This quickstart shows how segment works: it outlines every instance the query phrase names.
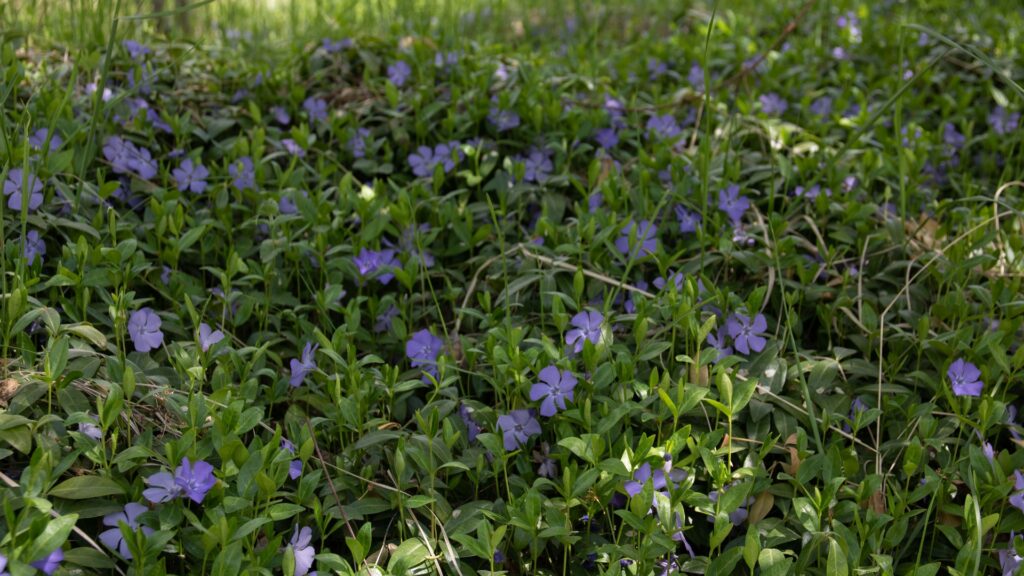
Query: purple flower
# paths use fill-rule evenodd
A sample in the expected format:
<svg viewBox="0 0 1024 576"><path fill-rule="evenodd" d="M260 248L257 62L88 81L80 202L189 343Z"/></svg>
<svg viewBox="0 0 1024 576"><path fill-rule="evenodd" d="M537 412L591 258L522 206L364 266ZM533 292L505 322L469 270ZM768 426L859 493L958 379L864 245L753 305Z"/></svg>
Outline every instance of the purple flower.
<svg viewBox="0 0 1024 576"><path fill-rule="evenodd" d="M104 156L110 164L115 173L122 174L133 172L142 178L147 180L157 176L157 165L148 149L138 147L133 143L116 136L106 138L103 149Z"/></svg>
<svg viewBox="0 0 1024 576"><path fill-rule="evenodd" d="M0 553L0 576L10 576L10 573L6 571L6 568L8 561L7 557Z"/></svg>
<svg viewBox="0 0 1024 576"><path fill-rule="evenodd" d="M650 481L654 490L668 496L667 490L674 489L677 484L685 479L687 475L685 471L678 468L671 468L671 458L666 454L664 466L653 471L650 463L645 462L634 471L633 479L624 485L624 489L631 498L642 491L644 484Z"/></svg>
<svg viewBox="0 0 1024 576"><path fill-rule="evenodd" d="M421 146L417 148L417 152L409 155L408 160L410 166L417 177L429 177L433 175L435 167L439 164L443 165L445 174L449 172L455 167L455 161L452 157L452 152L457 151L461 154L457 142L436 145L433 150L429 147L425 146Z"/></svg>
<svg viewBox="0 0 1024 576"><path fill-rule="evenodd" d="M600 342L602 334L602 326L604 319L602 315L595 311L585 311L577 313L571 320L571 323L574 328L567 332L565 338L566 344L573 346L574 353L581 353L584 347L584 342L588 340L592 343L596 345Z"/></svg>
<svg viewBox="0 0 1024 576"><path fill-rule="evenodd" d="M1021 437L1019 430L1020 426L1016 421L1017 415L1017 408L1013 405L1009 405L1006 410L1007 420L1007 425L1012 438L1020 441Z"/></svg>
<svg viewBox="0 0 1024 576"><path fill-rule="evenodd" d="M540 382L532 385L529 394L531 401L538 401L543 399L540 409L540 415L547 417L554 416L558 411L566 409L566 398L570 401L574 400L573 391L577 383L577 379L571 372L559 370L556 366L550 365L541 370L538 375Z"/></svg>
<svg viewBox="0 0 1024 576"><path fill-rule="evenodd" d="M250 190L255 188L255 174L253 160L248 156L243 156L228 166L229 175L233 178L232 184L238 191Z"/></svg>
<svg viewBox="0 0 1024 576"><path fill-rule="evenodd" d="M1024 474L1022 474L1020 470L1014 470L1014 489L1016 492L1010 496L1009 500L1010 504L1014 506L1023 512L1024 512Z"/></svg>
<svg viewBox="0 0 1024 576"><path fill-rule="evenodd" d="M199 337L201 349L205 352L214 345L223 340L224 336L223 332L220 330L213 330L207 323L201 323L199 329Z"/></svg>
<svg viewBox="0 0 1024 576"><path fill-rule="evenodd" d="M622 102L606 94L605 97L604 108L611 118L620 118L625 112L625 107Z"/></svg>
<svg viewBox="0 0 1024 576"><path fill-rule="evenodd" d="M752 351L761 352L766 344L766 340L762 335L767 329L767 323L763 314L756 314L753 319L745 315L737 313L730 316L726 323L726 329L728 334L733 340L736 350L744 355L749 355Z"/></svg>
<svg viewBox="0 0 1024 576"><path fill-rule="evenodd" d="M293 459L289 465L289 477L293 480L297 479L302 474L303 464L300 459ZM292 442L282 437L281 442L281 448L287 451L291 454L295 454L296 448Z"/></svg>
<svg viewBox="0 0 1024 576"><path fill-rule="evenodd" d="M348 148L352 153L354 158L364 158L366 145L365 140L371 133L369 129L363 128L359 128L352 137L348 140Z"/></svg>
<svg viewBox="0 0 1024 576"><path fill-rule="evenodd" d="M994 448L991 443L987 442L982 442L982 450L983 454L990 463L994 462L995 453Z"/></svg>
<svg viewBox="0 0 1024 576"><path fill-rule="evenodd" d="M856 26L859 24L859 20L854 12L850 11L843 15L838 16L836 20L836 25L840 28L845 28L848 26Z"/></svg>
<svg viewBox="0 0 1024 576"><path fill-rule="evenodd" d="M175 484L180 487L184 494L196 503L201 504L206 494L216 483L216 479L213 474L213 466L202 460L192 463L186 456L180 465L175 471Z"/></svg>
<svg viewBox="0 0 1024 576"><path fill-rule="evenodd" d="M733 354L733 350L726 342L727 333L726 335L721 328L717 332L708 334L707 339L707 343L717 351L717 355L714 362L719 362L726 357Z"/></svg>
<svg viewBox="0 0 1024 576"><path fill-rule="evenodd" d="M851 403L851 407L850 414L852 420L858 414L864 412L868 410L868 405L859 398L855 398Z"/></svg>
<svg viewBox="0 0 1024 576"><path fill-rule="evenodd" d="M122 41L122 45L128 53L130 57L135 60L141 59L144 56L152 53L152 50L148 47L136 41L130 39Z"/></svg>
<svg viewBox="0 0 1024 576"><path fill-rule="evenodd" d="M653 81L656 80L668 72L668 65L664 62L654 58L648 58L647 64L647 68L649 75L649 79Z"/></svg>
<svg viewBox="0 0 1024 576"><path fill-rule="evenodd" d="M1018 569L1024 559L1017 554L1014 544L1015 538L1015 534L1011 531L1010 541L1007 547L998 551L998 555L1000 566L1000 572L1002 576L1013 576L1018 573Z"/></svg>
<svg viewBox="0 0 1024 576"><path fill-rule="evenodd" d="M109 548L117 551L124 559L132 560L132 555L119 527L121 523L126 524L129 530L136 531L141 527L143 533L147 536L153 532L152 528L141 526L137 518L149 509L143 504L133 502L125 505L124 511L104 516L102 523L111 528L99 534L100 541Z"/></svg>
<svg viewBox="0 0 1024 576"><path fill-rule="evenodd" d="M143 491L143 496L152 503L156 504L168 502L182 495L182 488L178 485L174 476L167 472L159 472L148 477L143 481L151 487Z"/></svg>
<svg viewBox="0 0 1024 576"><path fill-rule="evenodd" d="M659 290L663 290L671 282L677 292L682 291L685 277L683 273L679 271L677 271L668 275L668 278L660 277L657 278L653 281L653 285Z"/></svg>
<svg viewBox="0 0 1024 576"><path fill-rule="evenodd" d="M830 189L826 187L823 189L820 185L816 184L806 189L802 186L796 186L793 192L794 196L799 197L804 197L810 200L816 199L822 192L822 189L827 197L831 197L832 193Z"/></svg>
<svg viewBox="0 0 1024 576"><path fill-rule="evenodd" d="M169 124L165 122L156 110L149 108L146 112L146 118L147 120L153 128L161 131L167 134L172 134L173 130Z"/></svg>
<svg viewBox="0 0 1024 576"><path fill-rule="evenodd" d="M592 214L596 213L603 203L603 194L600 192L593 192L588 198L588 211Z"/></svg>
<svg viewBox="0 0 1024 576"><path fill-rule="evenodd" d="M78 424L78 432L96 441L102 440L103 434L101 428L95 424L90 422L82 422Z"/></svg>
<svg viewBox="0 0 1024 576"><path fill-rule="evenodd" d="M315 98L311 96L306 99L303 104L303 107L306 111L311 122L322 122L326 120L328 116L327 107L327 102L321 98Z"/></svg>
<svg viewBox="0 0 1024 576"><path fill-rule="evenodd" d="M761 95L759 98L762 110L766 115L773 116L780 116L786 112L788 108L788 103L776 93L772 92Z"/></svg>
<svg viewBox="0 0 1024 576"><path fill-rule="evenodd" d="M396 306L392 305L390 307L379 314L375 320L374 328L374 332L379 333L385 332L391 329L392 320L399 315L399 310Z"/></svg>
<svg viewBox="0 0 1024 576"><path fill-rule="evenodd" d="M529 409L512 410L509 414L499 416L497 420L497 427L502 431L504 447L507 451L513 451L521 447L531 436L538 435L542 432L540 424Z"/></svg>
<svg viewBox="0 0 1024 576"><path fill-rule="evenodd" d="M978 397L981 395L983 384L979 379L981 374L979 370L973 363L967 362L960 358L953 362L949 367L947 371L947 375L951 382L953 391L956 396L967 396Z"/></svg>
<svg viewBox="0 0 1024 576"><path fill-rule="evenodd" d="M690 69L687 78L688 83L697 91L699 92L703 91L705 82L703 69L698 63L694 63Z"/></svg>
<svg viewBox="0 0 1024 576"><path fill-rule="evenodd" d="M305 157L306 152L295 140L290 138L286 138L281 141L281 143L289 154L301 158Z"/></svg>
<svg viewBox="0 0 1024 576"><path fill-rule="evenodd" d="M701 215L694 211L690 211L682 205L676 205L674 209L679 225L680 233L684 234L695 233L701 224Z"/></svg>
<svg viewBox="0 0 1024 576"><path fill-rule="evenodd" d="M328 38L324 38L321 45L324 51L329 54L335 53L353 46L353 41L348 38L344 38L334 41Z"/></svg>
<svg viewBox="0 0 1024 576"><path fill-rule="evenodd" d="M409 254L411 258L422 263L424 267L429 268L433 267L435 263L434 256L425 250L420 250L416 240L416 233L426 233L430 231L430 225L425 223L417 227L411 225L405 228L397 244L397 247L401 252ZM395 248L396 244L385 238L382 242L390 248Z"/></svg>
<svg viewBox="0 0 1024 576"><path fill-rule="evenodd" d="M397 87L402 87L411 75L411 68L405 61L399 60L387 67L387 72L388 80Z"/></svg>
<svg viewBox="0 0 1024 576"><path fill-rule="evenodd" d="M499 62L497 66L493 75L499 82L504 82L508 80L511 76L512 72L508 66L501 62Z"/></svg>
<svg viewBox="0 0 1024 576"><path fill-rule="evenodd" d="M732 241L738 245L752 246L756 243L756 239L751 235L741 226L737 226L733 231L732 237Z"/></svg>
<svg viewBox="0 0 1024 576"><path fill-rule="evenodd" d="M28 266L32 266L38 255L40 262L42 262L42 257L46 252L46 247L45 243L37 230L31 230L27 232L25 241L23 244L23 256L26 260Z"/></svg>
<svg viewBox="0 0 1024 576"><path fill-rule="evenodd" d="M46 128L39 128L33 135L29 137L28 142L31 147L37 150L42 150L46 143L46 140L49 134L49 130ZM62 145L63 141L60 135L55 133L50 139L49 147L49 151L54 151Z"/></svg>
<svg viewBox="0 0 1024 576"><path fill-rule="evenodd" d="M64 557L62 548L58 547L46 557L31 563L30 565L48 575L52 575L56 571Z"/></svg>
<svg viewBox="0 0 1024 576"><path fill-rule="evenodd" d="M616 241L615 245L618 251L623 254L631 257L644 256L653 254L658 250L658 246L656 234L658 229L656 225L647 220L642 220L638 225L631 220L622 230L620 236ZM631 254L630 247L634 243L634 249Z"/></svg>
<svg viewBox="0 0 1024 576"><path fill-rule="evenodd" d="M360 252L353 260L358 272L361 277L365 278L383 269L383 273L378 276L379 283L386 285L394 278L394 273L386 271L389 268L401 268L401 262L397 259L395 250L387 249L376 251L363 248Z"/></svg>
<svg viewBox="0 0 1024 576"><path fill-rule="evenodd" d="M453 67L458 63L460 56L459 52L455 51L444 52L438 51L435 55L434 65L438 68L444 68L449 69Z"/></svg>
<svg viewBox="0 0 1024 576"><path fill-rule="evenodd" d="M291 359L290 364L290 378L289 382L292 387L296 387L300 386L308 375L317 369L317 365L315 359L315 353L318 348L318 344L307 341L303 349L300 359Z"/></svg>
<svg viewBox="0 0 1024 576"><path fill-rule="evenodd" d="M160 329L162 322L159 316L150 307L144 307L132 313L128 322L127 329L136 351L141 353L145 353L158 348L162 345L164 336Z"/></svg>
<svg viewBox="0 0 1024 576"><path fill-rule="evenodd" d="M286 126L290 124L290 115L287 110L287 109L281 106L274 106L270 108L270 113L274 118L277 123Z"/></svg>
<svg viewBox="0 0 1024 576"><path fill-rule="evenodd" d="M848 433L852 430L850 423L855 423L859 416L864 412L868 410L869 406L859 398L854 398L851 404L851 407L848 416L849 423L843 423L843 430Z"/></svg>
<svg viewBox="0 0 1024 576"><path fill-rule="evenodd" d="M999 135L1005 135L1017 129L1020 117L1020 113L1009 113L1006 109L1001 106L997 106L988 116L988 121L993 130Z"/></svg>
<svg viewBox="0 0 1024 576"><path fill-rule="evenodd" d="M459 416L467 429L467 438L470 443L474 442L479 434L482 430L480 426L472 416L472 413L464 403L460 403L458 409Z"/></svg>
<svg viewBox="0 0 1024 576"><path fill-rule="evenodd" d="M955 151L963 147L966 141L965 136L958 131L955 125L951 122L946 122L943 127L943 140L946 145Z"/></svg>
<svg viewBox="0 0 1024 576"><path fill-rule="evenodd" d="M290 479L294 480L298 478L302 474L303 464L300 459L295 459L289 462L289 475Z"/></svg>
<svg viewBox="0 0 1024 576"><path fill-rule="evenodd" d="M681 129L675 118L669 113L664 115L653 115L647 120L646 129L648 133L661 139L672 139L678 137L681 133Z"/></svg>
<svg viewBox="0 0 1024 576"><path fill-rule="evenodd" d="M504 132L515 128L519 126L521 122L519 115L515 111L502 109L496 104L491 106L487 118L490 124L493 125L498 132Z"/></svg>
<svg viewBox="0 0 1024 576"><path fill-rule="evenodd" d="M22 194L24 189L29 190L28 199L28 208L29 212L35 211L43 203L43 183L31 172L26 172L21 168L12 168L8 172L3 188L4 195L8 196L8 208L19 212L22 207Z"/></svg>
<svg viewBox="0 0 1024 576"><path fill-rule="evenodd" d="M113 93L111 89L105 87L102 92L101 98L103 102L109 102L113 97ZM93 82L86 85L85 91L87 95L91 95L95 93L98 89L97 83Z"/></svg>
<svg viewBox="0 0 1024 576"><path fill-rule="evenodd" d="M284 195L279 200L278 204L279 212L283 215L291 215L297 213L298 210L295 199L290 195ZM302 196L308 198L308 192L304 190L301 191Z"/></svg>
<svg viewBox="0 0 1024 576"><path fill-rule="evenodd" d="M811 114L821 117L829 116L831 113L833 105L833 101L832 97L826 95L818 98L812 102L808 109Z"/></svg>
<svg viewBox="0 0 1024 576"><path fill-rule="evenodd" d="M719 197L718 208L728 215L734 226L739 224L743 215L750 205L749 199L740 195L740 189L738 185L731 184L725 188L719 191Z"/></svg>
<svg viewBox="0 0 1024 576"><path fill-rule="evenodd" d="M553 164L551 158L543 150L533 149L525 158L521 157L517 158L517 161L523 161L525 170L523 180L526 182L542 183L548 179L553 168Z"/></svg>
<svg viewBox="0 0 1024 576"><path fill-rule="evenodd" d="M436 360L442 349L444 343L442 339L434 335L428 329L423 329L414 333L407 342L405 348L407 358L411 360L411 367L423 367L423 370L436 378L438 374L436 364Z"/></svg>
<svg viewBox="0 0 1024 576"><path fill-rule="evenodd" d="M608 150L615 147L619 143L619 138L615 129L616 128L602 128L597 131L594 136L594 139L603 149Z"/></svg>
<svg viewBox="0 0 1024 576"><path fill-rule="evenodd" d="M532 450L532 458L533 462L539 464L537 471L538 476L554 479L558 473L557 463L554 459L550 458L550 445L546 442L541 442L538 447L539 449Z"/></svg>
<svg viewBox="0 0 1024 576"><path fill-rule="evenodd" d="M636 293L630 290L625 300L624 309L629 314L634 314L636 311L635 297ZM635 287L646 291L649 287L648 283L645 280L641 279L636 282Z"/></svg>
<svg viewBox="0 0 1024 576"><path fill-rule="evenodd" d="M315 553L315 548L311 545L312 537L312 528L296 526L292 537L290 543L294 557L295 568L294 573L295 576L305 576L309 573L314 561Z"/></svg>
<svg viewBox="0 0 1024 576"><path fill-rule="evenodd" d="M182 192L189 191L195 194L199 194L206 190L207 184L206 179L209 175L208 169L201 164L196 164L189 158L185 158L178 167L171 172L177 184L178 190Z"/></svg>

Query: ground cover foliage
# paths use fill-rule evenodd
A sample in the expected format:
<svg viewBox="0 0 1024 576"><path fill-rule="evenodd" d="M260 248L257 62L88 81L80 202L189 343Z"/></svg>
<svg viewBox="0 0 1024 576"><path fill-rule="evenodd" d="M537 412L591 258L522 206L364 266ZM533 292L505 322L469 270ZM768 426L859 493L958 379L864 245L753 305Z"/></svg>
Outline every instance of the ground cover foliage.
<svg viewBox="0 0 1024 576"><path fill-rule="evenodd" d="M3 159L0 429L0 574L250 574L1013 574L1024 551L1024 458L1017 415L1022 366L1021 105L1019 7L812 1L675 5L580 3L572 10L484 3L397 11L374 27L333 12L308 30L248 23L242 6L229 26L206 23L192 40L163 32L118 3L56 17L49 33L31 31L39 13L3 11L0 155Z"/></svg>

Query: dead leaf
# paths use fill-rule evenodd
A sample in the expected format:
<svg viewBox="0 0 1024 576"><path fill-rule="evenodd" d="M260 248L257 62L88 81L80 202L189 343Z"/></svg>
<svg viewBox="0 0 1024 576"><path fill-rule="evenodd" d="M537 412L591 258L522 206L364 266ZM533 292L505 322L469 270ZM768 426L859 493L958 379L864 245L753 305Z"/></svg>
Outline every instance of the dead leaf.
<svg viewBox="0 0 1024 576"><path fill-rule="evenodd" d="M756 523L766 517L771 510L774 504L774 497L769 491L765 491L756 496L754 503L749 507L748 522L752 524Z"/></svg>
<svg viewBox="0 0 1024 576"><path fill-rule="evenodd" d="M885 498L884 494L880 491L875 491L869 498L867 502L868 508L879 514L884 513L886 509Z"/></svg>
<svg viewBox="0 0 1024 576"><path fill-rule="evenodd" d="M0 383L0 406L6 407L10 401L20 388L20 384L15 380L9 378Z"/></svg>
<svg viewBox="0 0 1024 576"><path fill-rule="evenodd" d="M795 433L787 438L784 444L785 445L790 457L790 462L787 464L783 464L783 468L786 473L794 477L798 473L801 463L799 452L797 446L797 437Z"/></svg>
<svg viewBox="0 0 1024 576"><path fill-rule="evenodd" d="M689 368L689 378L690 382L698 386L707 387L709 386L709 373L707 365L698 367L692 363Z"/></svg>

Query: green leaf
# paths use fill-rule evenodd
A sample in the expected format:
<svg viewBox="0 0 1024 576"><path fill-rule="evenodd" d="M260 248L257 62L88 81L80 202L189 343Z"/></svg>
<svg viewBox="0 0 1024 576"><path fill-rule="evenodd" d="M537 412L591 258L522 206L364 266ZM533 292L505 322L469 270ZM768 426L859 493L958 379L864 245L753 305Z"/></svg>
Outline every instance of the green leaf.
<svg viewBox="0 0 1024 576"><path fill-rule="evenodd" d="M272 521L272 519L268 517L261 517L252 519L246 522L239 527L232 536L232 541L236 541L246 537L247 536L263 525Z"/></svg>
<svg viewBox="0 0 1024 576"><path fill-rule="evenodd" d="M759 532L757 526L749 526L745 540L743 552L744 559L751 573L753 572L758 560L759 555L761 548Z"/></svg>
<svg viewBox="0 0 1024 576"><path fill-rule="evenodd" d="M388 572L394 574L402 574L410 572L411 569L423 563L429 555L429 551L419 539L407 539L399 545L397 549L392 553L388 563Z"/></svg>
<svg viewBox="0 0 1024 576"><path fill-rule="evenodd" d="M842 549L838 541L830 538L826 569L826 576L848 576L848 567L846 554Z"/></svg>
<svg viewBox="0 0 1024 576"><path fill-rule="evenodd" d="M49 491L49 496L66 499L78 500L125 494L124 489L112 479L100 476L86 475L71 478L57 485Z"/></svg>
<svg viewBox="0 0 1024 576"><path fill-rule="evenodd" d="M112 559L101 552L92 548L78 547L64 552L64 562L77 566L102 570L109 571L113 569L115 565Z"/></svg>
<svg viewBox="0 0 1024 576"><path fill-rule="evenodd" d="M33 436L31 430L28 426L18 426L3 430L2 438L6 441L13 447L20 452L27 455L31 450Z"/></svg>
<svg viewBox="0 0 1024 576"><path fill-rule="evenodd" d="M266 513L269 518L274 521L282 520L293 517L304 509L304 507L300 505L288 503L280 503L270 506Z"/></svg>
<svg viewBox="0 0 1024 576"><path fill-rule="evenodd" d="M917 567L915 569L908 573L908 576L935 576L941 567L941 563L936 562ZM953 574L953 570L951 568L949 573Z"/></svg>
<svg viewBox="0 0 1024 576"><path fill-rule="evenodd" d="M236 576L243 560L242 542L235 541L231 543L218 554L210 572L212 576Z"/></svg>
<svg viewBox="0 0 1024 576"><path fill-rule="evenodd" d="M74 526L78 518L78 514L70 514L58 517L48 522L42 532L35 538L27 552L23 557L30 558L41 558L48 555L63 545Z"/></svg>
<svg viewBox="0 0 1024 576"><path fill-rule="evenodd" d="M427 495L414 495L406 500L405 503L406 508L413 509L434 503L435 499Z"/></svg>
<svg viewBox="0 0 1024 576"><path fill-rule="evenodd" d="M87 340L95 346L99 348L106 348L107 342L106 337L98 330L92 326L87 324L77 324L65 327L66 331Z"/></svg>
<svg viewBox="0 0 1024 576"><path fill-rule="evenodd" d="M743 548L739 547L732 547L723 552L709 564L706 572L707 576L732 576L735 572L736 565L743 556Z"/></svg>
<svg viewBox="0 0 1024 576"><path fill-rule="evenodd" d="M762 549L758 556L758 565L760 569L760 576L786 576L792 563L792 559L787 559L780 550L774 549Z"/></svg>

